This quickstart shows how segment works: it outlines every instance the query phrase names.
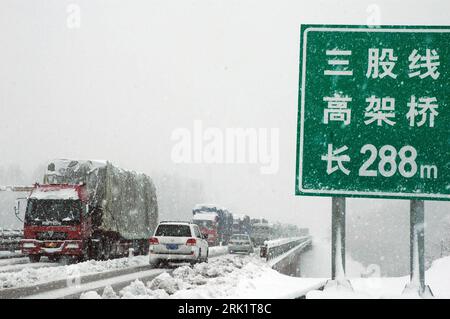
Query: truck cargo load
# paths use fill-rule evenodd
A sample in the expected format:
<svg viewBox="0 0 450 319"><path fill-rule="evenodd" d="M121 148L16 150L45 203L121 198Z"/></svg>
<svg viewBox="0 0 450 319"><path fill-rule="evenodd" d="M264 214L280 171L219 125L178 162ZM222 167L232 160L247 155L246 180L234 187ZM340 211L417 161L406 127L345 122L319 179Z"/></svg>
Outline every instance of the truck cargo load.
<svg viewBox="0 0 450 319"><path fill-rule="evenodd" d="M146 175L120 169L105 161L92 161L66 160L54 160L49 164L43 180L44 184L35 186L28 199L24 227L24 237L22 250L37 261L42 255L57 258L61 255L71 255L82 258L107 258L126 254L129 248L133 248L135 252L143 254L148 251L148 241L158 222L158 208L155 188L151 179ZM72 240L70 247L78 248L65 249L68 239Z"/></svg>
<svg viewBox="0 0 450 319"><path fill-rule="evenodd" d="M251 228L250 217L247 215L233 214L233 234L244 234L251 235Z"/></svg>

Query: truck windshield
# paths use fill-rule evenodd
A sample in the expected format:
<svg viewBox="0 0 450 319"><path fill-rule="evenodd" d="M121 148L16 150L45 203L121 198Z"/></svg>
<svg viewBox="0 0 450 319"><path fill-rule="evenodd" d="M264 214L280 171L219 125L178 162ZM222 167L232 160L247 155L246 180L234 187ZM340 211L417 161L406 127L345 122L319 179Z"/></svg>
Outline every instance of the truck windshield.
<svg viewBox="0 0 450 319"><path fill-rule="evenodd" d="M194 220L193 222L200 227L207 228L211 228L215 225L214 224L211 220Z"/></svg>
<svg viewBox="0 0 450 319"><path fill-rule="evenodd" d="M31 225L72 225L80 222L81 202L80 200L60 200L62 199L52 200L30 199L28 202L27 209L25 215L25 223Z"/></svg>

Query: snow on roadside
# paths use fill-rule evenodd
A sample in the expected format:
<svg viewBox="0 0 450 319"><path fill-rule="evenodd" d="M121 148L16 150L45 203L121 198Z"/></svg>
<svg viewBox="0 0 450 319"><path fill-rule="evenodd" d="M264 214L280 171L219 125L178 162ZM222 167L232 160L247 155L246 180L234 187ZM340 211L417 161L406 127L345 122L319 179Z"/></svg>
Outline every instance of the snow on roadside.
<svg viewBox="0 0 450 319"><path fill-rule="evenodd" d="M214 247L209 247L209 257L213 257L226 254L228 253L228 246L212 246Z"/></svg>
<svg viewBox="0 0 450 319"><path fill-rule="evenodd" d="M437 298L441 298L450 299L450 256L446 256L448 257L441 258L434 261L431 266L426 273L426 282L430 287L433 293Z"/></svg>
<svg viewBox="0 0 450 319"><path fill-rule="evenodd" d="M46 262L32 263L26 262L24 263L18 263L6 265L1 265L0 263L0 273L11 272L16 272L26 268L33 268L48 267L52 267L59 264L56 263Z"/></svg>
<svg viewBox="0 0 450 319"><path fill-rule="evenodd" d="M350 279L353 291L342 288L334 288L322 291L310 291L307 295L307 299L333 299L337 298L344 299L354 299L363 298L367 299L378 298L402 299L419 298L418 294L412 293L402 294L405 287L409 282L409 276L385 278L384 277L354 278ZM450 299L450 256L442 258L438 259L433 262L431 267L426 271L425 278L426 283L430 288L435 298L441 298Z"/></svg>
<svg viewBox="0 0 450 319"><path fill-rule="evenodd" d="M145 283L138 279L117 293L109 287L105 288L101 298L129 298L144 299L165 298L196 299L207 298L294 298L321 284L323 280L315 278L314 279L296 278L283 275L274 270L261 259L254 256L228 255L212 259L207 263L198 264L193 267L183 266L175 269L172 274L165 272L152 280ZM97 298L101 296L92 291L82 294L81 298Z"/></svg>
<svg viewBox="0 0 450 319"><path fill-rule="evenodd" d="M13 252L9 251L0 251L0 258L6 258L18 256L22 256L22 254L20 250L18 250Z"/></svg>
<svg viewBox="0 0 450 319"><path fill-rule="evenodd" d="M64 279L72 279L85 275L134 267L148 265L148 256L137 256L129 258L129 257L115 259L104 261L99 261L91 260L75 264L50 267L33 268L29 267L16 272L8 272L0 273L0 289L30 286L37 284Z"/></svg>

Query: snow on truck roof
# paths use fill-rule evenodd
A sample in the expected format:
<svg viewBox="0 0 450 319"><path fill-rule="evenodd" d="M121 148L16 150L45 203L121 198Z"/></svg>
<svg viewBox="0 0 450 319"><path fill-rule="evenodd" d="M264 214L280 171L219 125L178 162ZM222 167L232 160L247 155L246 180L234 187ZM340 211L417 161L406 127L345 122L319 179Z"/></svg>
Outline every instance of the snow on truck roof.
<svg viewBox="0 0 450 319"><path fill-rule="evenodd" d="M196 204L193 210L198 210L200 211L206 209L214 209L221 210L225 211L226 209L226 208L213 204Z"/></svg>
<svg viewBox="0 0 450 319"><path fill-rule="evenodd" d="M45 174L46 176L50 176L50 180L54 176L65 176L67 171L71 171L75 173L80 172L81 175L90 173L98 169L103 168L109 165L114 166L114 168L122 172L129 172L134 173L137 175L142 175L146 176L147 174L133 170L115 166L110 162L106 160L90 160L68 159L55 159L49 162Z"/></svg>
<svg viewBox="0 0 450 319"><path fill-rule="evenodd" d="M195 214L193 217L193 220L215 220L217 218L217 214L215 213L203 213L199 214Z"/></svg>
<svg viewBox="0 0 450 319"><path fill-rule="evenodd" d="M62 159L56 159L49 162L47 169L47 174L53 174L58 173L63 174L64 170L69 168L73 170L73 171L77 171L80 167L87 167L91 171L106 166L108 162L105 160L84 160Z"/></svg>
<svg viewBox="0 0 450 319"><path fill-rule="evenodd" d="M32 191L31 195L30 196L31 199L38 199L42 200L47 199L54 199L67 200L71 199L75 200L79 199L78 191L74 188L52 189L39 188L37 189Z"/></svg>
<svg viewBox="0 0 450 319"><path fill-rule="evenodd" d="M245 220L248 216L244 214L233 214L233 218L236 220L241 220L241 221Z"/></svg>

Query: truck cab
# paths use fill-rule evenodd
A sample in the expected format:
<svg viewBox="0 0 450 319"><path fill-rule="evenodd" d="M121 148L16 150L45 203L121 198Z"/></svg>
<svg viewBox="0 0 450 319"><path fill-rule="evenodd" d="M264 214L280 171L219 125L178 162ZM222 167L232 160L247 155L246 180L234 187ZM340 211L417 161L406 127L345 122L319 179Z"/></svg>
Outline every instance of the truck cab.
<svg viewBox="0 0 450 319"><path fill-rule="evenodd" d="M207 237L208 244L212 246L219 245L220 238L219 237L219 224L218 215L215 213L202 213L200 214L195 214L193 217L193 223L197 225L202 233Z"/></svg>
<svg viewBox="0 0 450 319"><path fill-rule="evenodd" d="M73 258L79 259L83 256L83 252L86 248L83 239L87 230L85 218L87 214L87 196L84 184L77 185L57 184L42 185L36 184L27 200L27 207L25 212L24 227L24 236L20 245L23 254L28 255L31 262L38 262L42 256L46 256L51 260L57 260L62 257Z"/></svg>

